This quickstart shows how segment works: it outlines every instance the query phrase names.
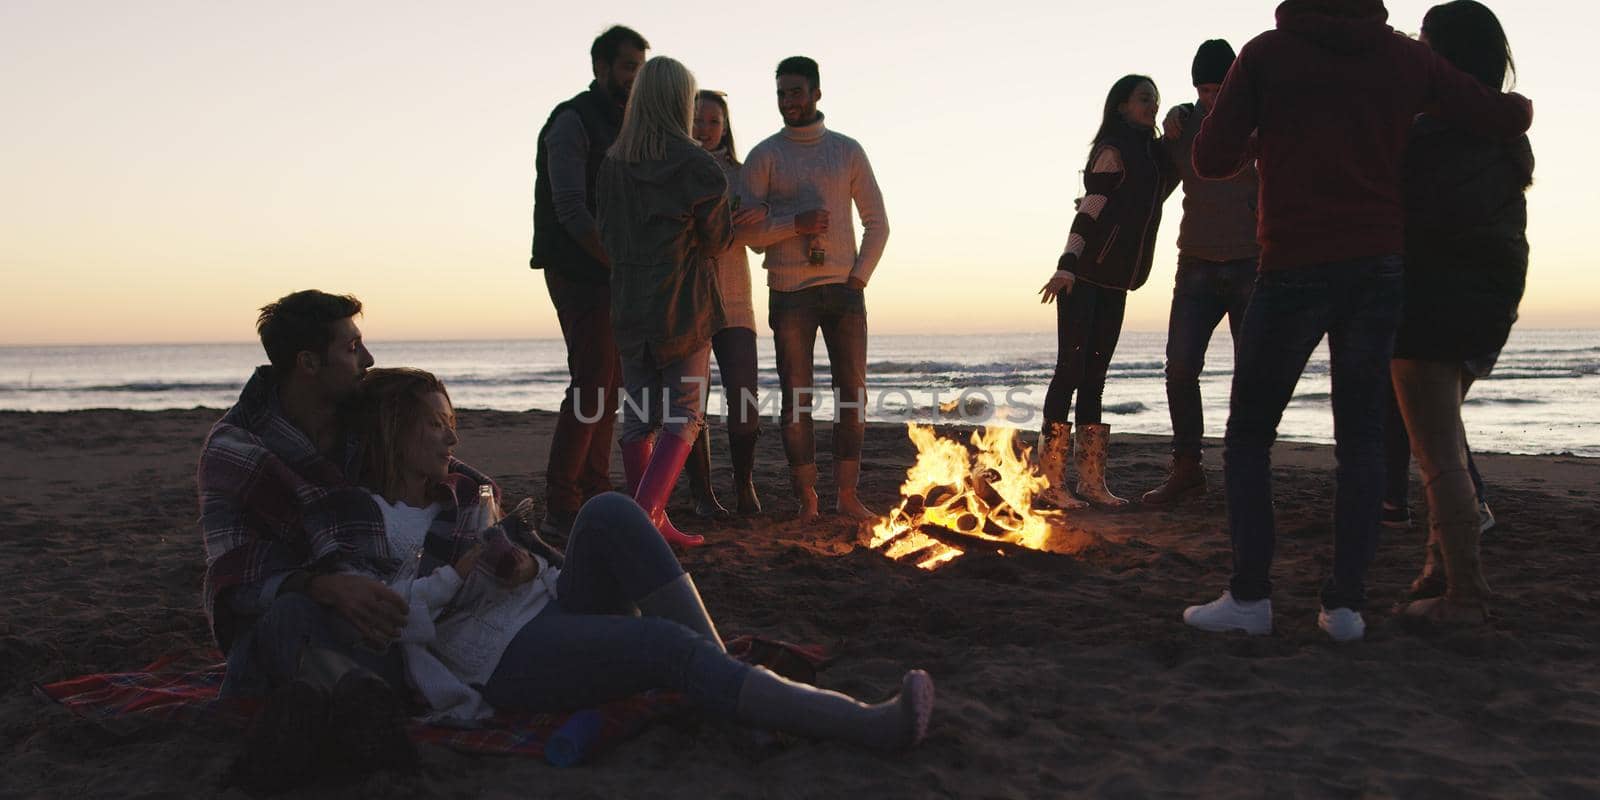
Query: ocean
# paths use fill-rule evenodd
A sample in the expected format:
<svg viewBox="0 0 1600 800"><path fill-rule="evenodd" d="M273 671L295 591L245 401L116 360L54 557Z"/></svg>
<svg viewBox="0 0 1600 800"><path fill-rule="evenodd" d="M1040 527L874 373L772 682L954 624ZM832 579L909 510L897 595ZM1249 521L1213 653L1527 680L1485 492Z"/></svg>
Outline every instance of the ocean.
<svg viewBox="0 0 1600 800"><path fill-rule="evenodd" d="M0 411L58 411L95 408L154 410L230 406L255 365L266 361L258 345L253 344L0 347ZM869 419L995 422L1035 428L1056 357L1054 332L999 335L874 335L869 348ZM1516 330L1492 375L1473 386L1464 413L1470 442L1476 451L1600 457L1600 330ZM561 340L510 340L504 341L368 342L380 366L415 366L435 372L446 382L457 407L505 410L556 409L566 384L565 349ZM1163 378L1165 332L1124 332L1110 371L1105 397L1106 420L1118 432L1170 434ZM1280 425L1280 438L1316 443L1333 440L1326 345L1313 356ZM1222 436L1232 371L1231 341L1223 325L1212 341L1202 382L1206 436ZM770 337L760 338L760 363L765 415L776 414L776 376ZM826 376L826 352L819 338L816 357L819 382ZM714 371L711 412L720 415L723 406ZM831 418L831 401L819 399L817 417Z"/></svg>

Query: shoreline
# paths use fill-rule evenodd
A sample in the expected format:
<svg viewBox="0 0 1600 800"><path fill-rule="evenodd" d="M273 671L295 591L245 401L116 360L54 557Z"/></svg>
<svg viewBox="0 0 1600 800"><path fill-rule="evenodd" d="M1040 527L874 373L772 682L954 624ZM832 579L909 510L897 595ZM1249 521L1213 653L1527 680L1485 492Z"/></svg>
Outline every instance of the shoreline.
<svg viewBox="0 0 1600 800"><path fill-rule="evenodd" d="M837 660L821 673L820 684L876 699L892 690L903 667L926 667L938 683L939 701L928 743L910 753L885 755L807 741L763 750L733 725L694 715L659 724L581 769L559 770L528 760L475 757L424 747L419 776L378 775L311 794L371 796L527 792L555 795L1047 796L1069 794L1256 796L1267 788L1298 795L1579 795L1600 792L1592 766L1600 757L1600 587L1600 458L1485 454L1479 459L1500 524L1485 537L1486 572L1497 594L1492 625L1478 630L1416 628L1391 609L1421 562L1425 529L1386 531L1369 578L1368 640L1335 647L1315 627L1318 583L1331 556L1332 448L1287 440L1273 450L1279 536L1273 636L1219 636L1186 629L1177 618L1184 605L1214 598L1230 572L1218 443L1207 441L1208 495L1177 508L1077 513L1071 526L1092 531L1099 543L1076 556L1032 552L1001 555L979 548L931 574L865 549L856 528L829 516L809 529L793 521L781 444L769 424L758 447L756 483L768 514L703 524L688 513L684 480L670 508L678 525L713 542L683 555L725 635L752 633L829 646ZM29 686L91 672L135 669L160 657L210 648L198 600L202 562L192 479L200 443L220 409L0 413L0 689L0 739L8 769L0 773L0 795L212 794L240 742L240 733L128 718L107 724L78 719L33 697ZM499 479L509 498L540 494L553 413L461 410L459 456ZM899 423L871 423L863 457L861 498L880 512L894 504L914 451ZM1112 489L1131 497L1159 482L1166 465L1166 437L1127 435L1112 440ZM831 503L827 425L818 424L820 494ZM713 433L714 480L724 491L730 479L724 438ZM1427 509L1414 476L1412 510L1420 522Z"/></svg>

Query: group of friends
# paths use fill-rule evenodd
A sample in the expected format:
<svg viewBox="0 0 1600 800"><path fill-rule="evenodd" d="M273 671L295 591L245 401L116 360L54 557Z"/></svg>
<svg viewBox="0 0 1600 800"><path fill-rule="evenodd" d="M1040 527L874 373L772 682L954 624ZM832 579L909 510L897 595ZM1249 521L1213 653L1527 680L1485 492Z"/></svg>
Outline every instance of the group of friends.
<svg viewBox="0 0 1600 800"><path fill-rule="evenodd" d="M239 760L240 779L273 787L341 764L354 769L406 767L416 756L400 725L407 715L472 725L499 711L586 707L651 688L678 689L705 710L748 724L886 749L910 747L925 737L933 707L933 679L909 669L896 696L872 705L731 657L673 548L702 543L666 518L666 500L687 464L697 514L726 514L712 489L704 404L713 353L728 397L727 431L739 513L760 511L752 476L758 425L755 328L747 247L762 252L782 396L782 439L802 519L819 516L811 405L815 335L822 331L839 405L831 452L839 514L872 519L858 497L867 340L865 291L889 235L883 200L861 145L824 125L818 64L806 57L784 58L774 74L783 128L738 160L723 94L699 90L690 71L620 25L593 41L589 89L556 107L538 138L532 266L542 269L568 348L571 383L552 437L542 518L527 500L505 512L494 480L455 458L456 419L445 385L421 369L376 368L355 321L363 308L356 298L307 289L264 306L256 326L268 358L208 437L198 471L207 617L229 664L224 692L269 694ZM1319 626L1338 642L1362 638L1365 579L1397 482L1402 511L1411 451L1420 463L1430 511L1427 556L1406 612L1452 623L1484 622L1489 594L1478 554L1482 521L1459 410L1468 385L1488 371L1514 323L1527 269L1525 188L1531 183L1530 102L1500 89L1514 68L1499 20L1476 0L1453 0L1428 11L1419 42L1394 32L1380 0L1286 0L1271 30L1235 52L1224 40L1203 42L1192 64L1196 101L1175 107L1158 128L1159 92L1150 77L1129 74L1109 90L1066 246L1040 295L1057 306L1059 350L1036 454L1046 508L1126 505L1108 486L1101 397L1128 295L1148 280L1163 201L1182 184L1184 209L1168 338L1167 389L1173 424L1172 470L1142 501L1160 506L1204 491L1199 378L1213 329L1227 316L1236 354L1223 466L1235 574L1218 600L1186 609L1183 621L1201 630L1270 633L1274 531L1269 456L1281 415L1313 349L1329 339L1337 463L1333 573L1322 590ZM626 491L612 490L609 460L618 405Z"/></svg>

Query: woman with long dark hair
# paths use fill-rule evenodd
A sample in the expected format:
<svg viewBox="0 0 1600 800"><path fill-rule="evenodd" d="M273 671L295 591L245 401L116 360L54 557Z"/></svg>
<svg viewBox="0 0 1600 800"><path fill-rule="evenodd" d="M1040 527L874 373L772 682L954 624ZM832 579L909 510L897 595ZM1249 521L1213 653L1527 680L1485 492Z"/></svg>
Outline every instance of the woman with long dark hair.
<svg viewBox="0 0 1600 800"><path fill-rule="evenodd" d="M1531 183L1534 160L1527 136L1505 141L1471 134L1425 112L1411 128L1402 174L1406 215L1405 248L1405 303L1391 367L1396 396L1424 482L1429 508L1428 554L1405 613L1449 622L1478 623L1486 622L1489 591L1479 555L1481 528L1478 503L1470 473L1460 406L1469 387L1506 343L1525 285L1528 257L1525 190ZM1422 38L1436 53L1489 88L1498 91L1514 74L1514 64L1504 30L1491 10L1474 0L1456 0L1429 9L1422 23Z"/></svg>
<svg viewBox="0 0 1600 800"><path fill-rule="evenodd" d="M612 321L622 365L624 391L620 440L628 488L669 542L685 547L703 543L703 537L686 535L670 524L664 505L702 428L712 335L725 326L725 313L716 285L716 258L732 244L732 222L727 180L719 167L690 135L696 86L693 75L680 63L664 56L647 60L636 77L617 140L607 153L596 180L597 224L611 264Z"/></svg>
<svg viewBox="0 0 1600 800"><path fill-rule="evenodd" d="M727 431L739 514L754 514L762 510L753 483L754 453L759 431L756 334L749 260L746 251L748 235L758 231L766 218L766 206L739 207L740 163L736 149L726 99L722 92L702 90L697 94L693 125L693 136L715 160L728 182L735 209L733 242L727 250L715 255L717 288L725 314L725 325L712 336L711 344L723 385L727 419ZM704 426L686 465L698 516L715 516L727 513L715 496L710 477L710 435Z"/></svg>
<svg viewBox="0 0 1600 800"><path fill-rule="evenodd" d="M1056 273L1040 291L1043 303L1057 302L1058 360L1044 405L1044 421L1038 446L1039 470L1050 484L1041 497L1042 504L1066 510L1092 505L1118 508L1128 503L1107 488L1105 469L1110 429L1102 420L1102 398L1108 367L1120 334L1128 292L1141 287L1149 276L1162 204L1179 183L1178 175L1157 138L1156 119L1160 96L1151 78L1130 74L1118 80L1109 91L1084 174L1085 196L1081 198ZM1077 396L1076 493L1068 488L1065 472L1073 448L1073 423L1067 419L1075 392Z"/></svg>

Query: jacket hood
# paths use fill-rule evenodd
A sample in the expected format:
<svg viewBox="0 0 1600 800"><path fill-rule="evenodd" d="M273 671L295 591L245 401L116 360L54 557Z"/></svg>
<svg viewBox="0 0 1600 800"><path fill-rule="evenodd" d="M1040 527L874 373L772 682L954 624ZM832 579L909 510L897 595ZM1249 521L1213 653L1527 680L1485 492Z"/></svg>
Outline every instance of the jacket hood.
<svg viewBox="0 0 1600 800"><path fill-rule="evenodd" d="M1394 31L1387 23L1388 13L1381 0L1285 0L1276 10L1277 26L1279 30L1306 38L1328 50L1339 53L1356 53L1373 49Z"/></svg>

